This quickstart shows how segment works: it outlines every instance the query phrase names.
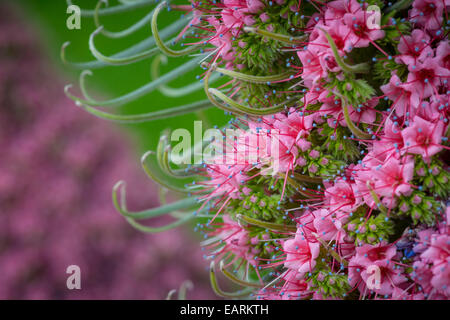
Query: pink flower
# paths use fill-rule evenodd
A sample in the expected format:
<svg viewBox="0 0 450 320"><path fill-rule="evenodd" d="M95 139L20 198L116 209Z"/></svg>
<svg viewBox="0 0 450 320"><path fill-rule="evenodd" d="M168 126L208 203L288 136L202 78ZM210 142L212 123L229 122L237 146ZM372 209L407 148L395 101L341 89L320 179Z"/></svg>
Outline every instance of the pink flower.
<svg viewBox="0 0 450 320"><path fill-rule="evenodd" d="M284 263L284 266L289 269L294 270L301 274L312 271L316 264L316 260L319 255L320 249L320 244L317 242L313 242L305 239L298 231L294 239L287 240L283 245L283 249L286 254L286 259Z"/></svg>
<svg viewBox="0 0 450 320"><path fill-rule="evenodd" d="M323 99L323 103L318 112L322 116L327 116L327 122L330 127L334 128L338 126L338 125L347 127L347 125L343 115L342 105L342 101L333 97L328 97Z"/></svg>
<svg viewBox="0 0 450 320"><path fill-rule="evenodd" d="M404 158L400 160L393 157L391 157L381 165L377 166L372 172L376 180L375 183L375 187L374 191L381 196L393 197L394 195L398 196L402 194L406 195L411 192L411 187L409 183L412 180L414 172L414 158Z"/></svg>
<svg viewBox="0 0 450 320"><path fill-rule="evenodd" d="M419 154L426 158L428 158L434 155L443 149L441 143L444 127L443 122L439 121L433 124L415 115L412 125L402 131L405 146L408 153Z"/></svg>
<svg viewBox="0 0 450 320"><path fill-rule="evenodd" d="M407 65L415 64L418 62L423 62L426 58L433 57L434 53L430 45L430 37L426 33L419 29L414 29L410 36L406 35L402 35L399 42L398 49L401 54L397 57L396 57L395 61L399 63L403 63Z"/></svg>
<svg viewBox="0 0 450 320"><path fill-rule="evenodd" d="M413 271L410 275L413 280L420 285L425 293L429 293L434 288L431 284L431 280L433 276L430 266L426 263L423 261L419 260L414 262L413 267Z"/></svg>
<svg viewBox="0 0 450 320"><path fill-rule="evenodd" d="M264 7L265 6L264 3L258 0L246 0L247 8L248 6L248 11L251 13L257 13L261 11Z"/></svg>
<svg viewBox="0 0 450 320"><path fill-rule="evenodd" d="M256 13L260 11L264 8L264 4L258 0L224 0L222 4L226 7L222 9L221 13L222 19L224 23L227 28L232 28L237 29L241 28L243 24L250 26L254 24L255 20L253 16L248 13Z"/></svg>
<svg viewBox="0 0 450 320"><path fill-rule="evenodd" d="M432 267L433 276L431 280L431 285L437 290L448 298L450 298L450 257L446 257L448 259L440 261L440 263ZM447 249L448 251L448 244Z"/></svg>
<svg viewBox="0 0 450 320"><path fill-rule="evenodd" d="M361 10L361 5L355 0L339 0L335 1L332 1L326 4L327 5L327 9L325 13L325 20L327 21L335 19L342 19L346 13L354 13L360 10Z"/></svg>
<svg viewBox="0 0 450 320"><path fill-rule="evenodd" d="M232 252L235 256L246 259L249 262L254 265L256 262L254 258L254 254L252 251L252 247L250 241L250 237L247 230L241 227L238 223L234 221L228 216L224 214L223 221L224 219L224 224L221 228L216 231L218 237L226 244L222 252L224 254L228 252Z"/></svg>
<svg viewBox="0 0 450 320"><path fill-rule="evenodd" d="M379 294L386 295L392 294L395 288L406 281L406 278L402 275L403 269L399 267L397 267L392 259L396 257L396 249L394 245L383 242L376 245L371 245L365 244L361 247L357 247L355 256L349 261L349 282L352 287L358 285L360 292L365 292L367 285L371 279L378 279L375 277L375 272L379 272L379 282L371 283L373 287L369 289Z"/></svg>
<svg viewBox="0 0 450 320"><path fill-rule="evenodd" d="M447 69L450 69L450 46L448 41L444 40L442 41L441 41L436 50L436 57L438 61L439 65Z"/></svg>
<svg viewBox="0 0 450 320"><path fill-rule="evenodd" d="M343 222L331 214L328 210L324 209L320 209L313 212L313 214L315 217L314 222L314 226L317 231L317 235L323 240L327 241L336 240L334 241L342 242L346 234L343 228Z"/></svg>
<svg viewBox="0 0 450 320"><path fill-rule="evenodd" d="M427 249L429 245L431 240L431 236L433 235L434 231L433 229L426 229L419 232L418 233L418 242L414 247L413 251L417 253L421 253L423 252Z"/></svg>
<svg viewBox="0 0 450 320"><path fill-rule="evenodd" d="M398 127L398 123L392 121L392 120L388 119L385 121L384 128L384 134L380 140L380 144L388 145L389 147L393 147L396 149L402 149L403 147L403 137L402 137L400 128ZM378 155L379 158L382 155ZM386 157L389 155L387 153Z"/></svg>
<svg viewBox="0 0 450 320"><path fill-rule="evenodd" d="M315 217L311 211L305 211L301 216L296 219L297 225L297 234L299 234L303 237L301 239L314 240L315 242L316 236L313 234L317 232L314 225L314 221Z"/></svg>
<svg viewBox="0 0 450 320"><path fill-rule="evenodd" d="M420 257L425 260L431 263L435 266L438 266L444 263L444 267L447 264L447 260L450 255L450 237L446 234L433 234L430 239L428 248L422 253Z"/></svg>
<svg viewBox="0 0 450 320"><path fill-rule="evenodd" d="M300 146L299 140L304 137L308 137L309 132L312 128L313 116L306 116L297 111L292 107L287 116L282 116L274 122L274 127L279 130L280 134L280 140L289 148L296 144Z"/></svg>
<svg viewBox="0 0 450 320"><path fill-rule="evenodd" d="M350 184L343 180L340 180L332 186L325 189L325 204L328 206L331 213L334 213L338 211L342 212L347 213L353 212L361 203L361 198L355 195L354 190L354 185Z"/></svg>
<svg viewBox="0 0 450 320"><path fill-rule="evenodd" d="M310 50L309 48L306 50L301 50L297 52L297 54L302 63L303 67L302 78L305 84L308 88L312 88L312 86L321 80L327 77L328 73L326 69L324 69L321 63L319 55L317 49L311 48Z"/></svg>
<svg viewBox="0 0 450 320"><path fill-rule="evenodd" d="M270 157L272 152L271 147L271 139L267 131L258 129L255 131L251 129L239 135L235 146L226 145L230 150L226 150L226 157L236 155L236 163L241 165L256 166L260 168L271 161Z"/></svg>
<svg viewBox="0 0 450 320"><path fill-rule="evenodd" d="M393 74L388 84L381 86L381 89L390 100L394 102L391 108L395 110L395 113L399 116L405 116L406 112L410 112L414 109L418 107L420 103L420 96L418 91L413 89L409 86L404 85L396 74Z"/></svg>
<svg viewBox="0 0 450 320"><path fill-rule="evenodd" d="M419 94L422 99L429 98L427 97L438 95L438 91L437 89L441 84L442 81L447 80L450 76L450 70L444 68L439 65L439 60L435 58L428 58L422 63L418 63L414 65L409 66L410 73L408 74L407 83L403 85L407 90L411 91L415 91Z"/></svg>
<svg viewBox="0 0 450 320"><path fill-rule="evenodd" d="M220 21L213 17L210 17L207 19L209 24L213 26L216 30L215 35L207 41L218 48L218 55L224 59L229 61L234 60L234 56L232 48L232 35L228 28L221 24Z"/></svg>
<svg viewBox="0 0 450 320"><path fill-rule="evenodd" d="M355 13L349 13L345 14L343 19L344 23L348 26L351 31L349 35L349 39L354 47L358 48L365 47L369 46L370 42L383 38L385 34L384 31L377 29L370 29L367 22L369 18L373 15L379 15L380 13L376 11L368 12L363 11L365 10L360 10Z"/></svg>
<svg viewBox="0 0 450 320"><path fill-rule="evenodd" d="M331 37L334 41L338 50L343 53L345 51L350 52L352 44L348 36L351 30L344 24L343 24L342 20L334 20L324 25L319 25L325 30L326 30ZM310 46L316 43L320 45L315 45L319 48L326 49L328 46L328 50L331 54L331 50L329 46L329 43L323 31L319 31L319 35Z"/></svg>
<svg viewBox="0 0 450 320"><path fill-rule="evenodd" d="M443 20L444 1L440 0L415 0L412 6L414 7L409 11L409 16L412 22L417 24L423 27L427 30L433 31L438 29L441 27Z"/></svg>
<svg viewBox="0 0 450 320"><path fill-rule="evenodd" d="M449 117L450 113L449 103L450 101L450 95L446 94L442 94L434 98L432 102L424 105L419 109L417 114L424 119L431 122L435 122Z"/></svg>
<svg viewBox="0 0 450 320"><path fill-rule="evenodd" d="M378 104L378 98L372 98L366 102L357 106L352 106L349 110L349 114L352 121L359 124L360 123L364 123L373 124L376 119L376 113L375 108Z"/></svg>
<svg viewBox="0 0 450 320"><path fill-rule="evenodd" d="M230 196L233 198L237 198L239 194L240 187L248 180L248 176L244 174L246 166L242 165L233 165L223 164L223 159L219 159L219 164L212 164L208 165L207 169L207 173L210 178L211 179L204 182L205 185L210 187L211 191L207 196L207 198L210 198L223 195Z"/></svg>
<svg viewBox="0 0 450 320"><path fill-rule="evenodd" d="M282 298L282 300L287 300L300 299L310 295L310 291L308 289L308 284L305 280L301 279L297 279L297 277L293 278L295 279L290 280L286 280L285 284L283 286L280 291L280 294Z"/></svg>
<svg viewBox="0 0 450 320"><path fill-rule="evenodd" d="M416 293L414 294L410 293L406 290L400 289L399 287L395 287L392 294L392 300L425 300L425 297L423 293Z"/></svg>

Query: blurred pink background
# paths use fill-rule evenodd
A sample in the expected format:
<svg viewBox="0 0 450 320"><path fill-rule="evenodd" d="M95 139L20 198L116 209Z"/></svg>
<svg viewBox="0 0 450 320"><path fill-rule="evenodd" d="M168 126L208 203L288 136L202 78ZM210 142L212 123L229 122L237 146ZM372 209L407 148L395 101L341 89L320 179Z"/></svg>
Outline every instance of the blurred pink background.
<svg viewBox="0 0 450 320"><path fill-rule="evenodd" d="M113 208L111 200L111 188L119 179L127 182L130 209L139 210L157 205L156 189L139 167L138 155L133 150L131 141L109 124L84 113L65 97L63 90L64 84L40 49L39 41L28 26L20 24L17 14L3 4L0 8L0 245L0 299L164 299L170 290L178 288L184 280L192 280L195 288L188 292L188 299L213 298L198 242L186 227L155 235L144 234L132 228ZM66 286L66 267L74 264L81 267L81 290L68 290ZM151 223L161 225L167 220L163 218Z"/></svg>

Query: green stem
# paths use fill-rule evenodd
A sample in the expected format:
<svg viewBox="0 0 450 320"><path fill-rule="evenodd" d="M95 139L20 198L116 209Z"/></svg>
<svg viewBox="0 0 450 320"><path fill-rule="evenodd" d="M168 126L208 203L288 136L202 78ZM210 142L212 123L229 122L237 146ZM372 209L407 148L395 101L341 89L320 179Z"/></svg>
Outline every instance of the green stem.
<svg viewBox="0 0 450 320"><path fill-rule="evenodd" d="M157 18L161 9L167 5L166 1L164 1L158 5L155 10L151 22L151 29L157 45L162 52L168 56L174 57L178 57L186 55L196 51L204 45L198 45L192 46L183 50L176 51L169 48L164 44L160 37L159 32L157 26Z"/></svg>
<svg viewBox="0 0 450 320"><path fill-rule="evenodd" d="M230 105L236 109L249 115L258 116L269 115L281 112L281 111L285 110L286 106L284 105L276 105L271 107L259 109L250 108L240 104L236 102L232 99L227 96L220 91L214 88L210 88L209 91L210 93L219 98L226 103Z"/></svg>
<svg viewBox="0 0 450 320"><path fill-rule="evenodd" d="M215 70L216 66L214 63L207 71L203 80L204 84L204 90L207 97L213 105L223 110L240 116L245 116L246 114L245 113L240 111L233 108L231 108L217 101L210 91L209 84L210 79L212 71Z"/></svg>
<svg viewBox="0 0 450 320"><path fill-rule="evenodd" d="M97 14L103 16L111 15L129 11L151 5L155 3L155 0L138 0L131 3L123 5L120 5L100 10L98 10ZM81 16L86 17L91 17L95 16L96 12L96 10L83 10L85 9L81 10ZM73 5L72 0L66 0L68 6L69 6Z"/></svg>
<svg viewBox="0 0 450 320"><path fill-rule="evenodd" d="M164 179L160 177L155 173L156 169L154 168L149 167L148 162L147 164L147 159L149 155L153 155L156 154L152 151L147 151L141 158L141 164L144 170L149 177L151 179L157 183L165 187L170 190L182 193L191 193L191 190L186 189L173 184L166 178L164 178Z"/></svg>
<svg viewBox="0 0 450 320"><path fill-rule="evenodd" d="M214 270L215 264L213 260L210 265L210 279L212 288L215 293L219 296L226 298L234 299L235 298L241 298L246 296L250 294L254 289L250 288L248 288L234 292L226 292L221 289L218 284L217 278Z"/></svg>
<svg viewBox="0 0 450 320"><path fill-rule="evenodd" d="M161 136L157 148L157 160L160 167L164 173L174 178L180 179L184 179L186 178L195 176L197 174L181 169L175 170L171 168L169 158L171 147L169 143L170 130L165 130Z"/></svg>
<svg viewBox="0 0 450 320"><path fill-rule="evenodd" d="M349 65L344 62L340 56L336 45L333 39L329 34L327 31L322 28L318 27L325 35L332 50L335 59L337 63L344 72L351 73L368 73L370 69L370 65L366 63L363 63L355 65Z"/></svg>
<svg viewBox="0 0 450 320"><path fill-rule="evenodd" d="M156 217L178 210L192 209L193 208L198 207L198 203L195 199L191 197L187 198L168 204L155 208L137 212L131 212L127 210L126 201L126 190L124 181L120 181L113 186L112 194L112 198L114 206L121 215L134 219L138 220ZM120 197L118 194L120 189Z"/></svg>
<svg viewBox="0 0 450 320"><path fill-rule="evenodd" d="M132 34L147 25L151 20L153 16L154 10L152 10L145 16L140 20L129 27L121 31L113 32L104 29L100 32L107 37L116 39L125 37ZM100 0L97 5L95 10L94 19L94 23L98 29L101 25L99 15L100 8L102 4L108 5L108 0Z"/></svg>
<svg viewBox="0 0 450 320"><path fill-rule="evenodd" d="M146 56L145 51L146 52L155 46L155 41L153 37L147 37L147 38L136 44L132 46L109 57L109 59L127 59L131 56ZM73 67L79 69L96 69L104 67L109 65L109 64L99 60L96 60L84 62L71 62L67 61L66 56L66 49L70 44L70 42L66 42L62 45L60 53L61 59L63 63L68 64ZM176 32L181 28L189 21L188 16L183 17L170 25L160 32L160 37L165 40Z"/></svg>
<svg viewBox="0 0 450 320"><path fill-rule="evenodd" d="M240 279L235 276L224 268L224 264L222 260L221 259L219 266L220 270L226 278L227 278L233 282L242 286L247 287L261 288L264 286L262 285L257 283L253 283L246 281Z"/></svg>
<svg viewBox="0 0 450 320"><path fill-rule="evenodd" d="M402 1L398 1L392 5L388 7L387 6L386 13L387 13L394 10L400 11L401 10L408 8L413 1L414 0L400 0Z"/></svg>
<svg viewBox="0 0 450 320"><path fill-rule="evenodd" d="M364 132L357 127L353 122L350 117L348 107L348 102L346 98L342 95L338 93L334 92L333 93L341 99L341 103L345 121L346 121L347 125L350 130L356 137L360 139L367 140L371 139L372 136L369 134Z"/></svg>
<svg viewBox="0 0 450 320"><path fill-rule="evenodd" d="M387 211L383 204L382 204L380 199L376 193L373 189L371 185L371 181L369 179L366 183L367 189L368 187L369 192L375 203L380 211L386 214L387 214Z"/></svg>
<svg viewBox="0 0 450 320"><path fill-rule="evenodd" d="M196 57L177 68L172 70L166 74L162 76L156 80L149 83L141 87L134 91L117 98L112 99L104 101L90 101L77 97L73 95L69 92L71 85L66 86L64 90L67 96L76 102L87 105L102 106L119 106L127 103L137 99L151 92L162 85L188 72L197 66L202 57Z"/></svg>
<svg viewBox="0 0 450 320"><path fill-rule="evenodd" d="M145 233L157 233L167 231L178 227L186 223L195 218L197 218L193 215L189 215L185 217L175 221L175 222L159 227L152 227L146 226L138 222L131 218L126 218L127 222L132 226L138 230Z"/></svg>
<svg viewBox="0 0 450 320"><path fill-rule="evenodd" d="M292 226L273 223L263 221L245 216L241 214L237 214L237 219L245 222L252 225L275 231L290 232L296 232L297 230L296 226Z"/></svg>
<svg viewBox="0 0 450 320"><path fill-rule="evenodd" d="M211 108L213 106L209 100L203 100L186 105L182 106L175 107L142 114L132 115L123 115L108 113L84 104L78 104L81 108L94 115L100 118L120 123L139 123L152 121L161 119L165 119L173 117L192 113L197 111Z"/></svg>
<svg viewBox="0 0 450 320"><path fill-rule="evenodd" d="M322 178L318 177L312 177L298 173L294 172L293 174L295 179L299 180L300 181L311 183L320 184L323 182Z"/></svg>
<svg viewBox="0 0 450 320"><path fill-rule="evenodd" d="M266 84L271 82L284 80L290 77L293 73L292 71L288 71L280 74L274 75L264 76L260 76L250 75L230 70L222 68L216 68L216 71L229 76L233 78L247 82L256 83Z"/></svg>
<svg viewBox="0 0 450 320"><path fill-rule="evenodd" d="M298 37L294 37L287 35L283 35L275 33L265 30L259 29L252 27L244 27L244 31L253 33L281 42L288 44L293 45L301 44L307 40L307 35L300 36Z"/></svg>
<svg viewBox="0 0 450 320"><path fill-rule="evenodd" d="M151 57L159 52L158 46L143 52L141 52L138 54L122 58L117 58L109 57L104 55L96 48L94 40L97 35L102 31L104 27L100 26L90 35L89 42L89 48L94 57L108 65L125 65L134 63ZM172 39L167 43L171 43Z"/></svg>
<svg viewBox="0 0 450 320"><path fill-rule="evenodd" d="M204 85L201 81L197 81L189 85L179 88L172 88L165 85L161 85L158 89L160 92L169 97L181 97L192 93L204 87ZM163 55L159 55L153 59L151 66L151 76L153 81L159 78L159 67L160 63L167 64L167 56ZM220 74L213 74L209 81L213 82L220 78Z"/></svg>

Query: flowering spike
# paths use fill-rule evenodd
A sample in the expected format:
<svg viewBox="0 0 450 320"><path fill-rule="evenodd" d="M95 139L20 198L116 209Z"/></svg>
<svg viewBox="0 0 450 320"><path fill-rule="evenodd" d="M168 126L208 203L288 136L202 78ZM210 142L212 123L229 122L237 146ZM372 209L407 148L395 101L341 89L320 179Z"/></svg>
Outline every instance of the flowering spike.
<svg viewBox="0 0 450 320"><path fill-rule="evenodd" d="M450 175L443 150L448 150L449 79L450 75L448 36L445 32L446 6L444 1L420 0L395 2L346 0L328 1L280 1L268 4L263 1L192 2L192 6L178 5L169 8L189 12L189 22L175 38L192 47L201 46L200 53L191 60L200 63L204 71L203 85L208 101L203 104L180 107L180 113L213 105L234 116L219 132L215 144L209 141L198 142L192 151L207 145L228 147L200 166L171 167L169 132L163 134L158 145L155 167L148 167L144 157L143 165L150 177L162 185L181 192L195 191L198 200L190 199L197 210L195 217L202 218L195 228L205 239L200 244L209 252L205 257L212 260L209 277L217 295L234 298L256 293L257 299L448 299L450 295L445 258L449 249L449 209L444 206L450 193L448 186ZM152 63L152 83L128 95L106 103L126 101L156 89L171 97L185 95L201 87L199 83L176 89L165 85L180 75L180 68L160 77L158 67L168 59L160 55ZM216 260L224 277L248 289L232 293L223 292L218 285L214 268ZM99 104L89 96L85 86L86 71L80 75L80 88L86 99L74 98L78 105L95 114L103 112L92 107ZM146 50L156 43L169 55L180 55L186 51L169 51L156 27L157 15L166 3L162 3L156 9L151 23L156 40ZM180 211L170 213L176 220L174 226L190 220L194 214ZM379 288L369 286L374 267L380 270ZM148 116L119 116L106 114L111 119L142 120ZM218 74L228 76L216 89L209 86ZM196 173L191 185L177 186L190 173ZM131 217L129 222L141 230L150 231ZM179 109L162 110L161 118ZM232 137L228 137L228 129L237 129ZM142 22L138 22L126 31L133 31ZM129 53L115 58L126 59ZM187 161L191 153L181 157ZM123 6L130 0L121 0Z"/></svg>

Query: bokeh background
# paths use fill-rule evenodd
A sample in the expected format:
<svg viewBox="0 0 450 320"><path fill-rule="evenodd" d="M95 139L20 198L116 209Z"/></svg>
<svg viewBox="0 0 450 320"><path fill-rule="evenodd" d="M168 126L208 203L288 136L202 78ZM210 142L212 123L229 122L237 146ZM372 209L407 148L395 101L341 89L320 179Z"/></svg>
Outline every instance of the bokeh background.
<svg viewBox="0 0 450 320"><path fill-rule="evenodd" d="M85 113L63 94L63 86L68 83L76 83L80 72L62 64L59 57L60 46L66 41L72 42L67 51L67 59L73 61L89 61L94 59L88 48L88 36L95 28L92 18L82 18L80 31L66 29L66 0L0 0L0 299L164 299L171 289L177 289L186 280L191 280L195 287L186 295L192 299L211 299L215 297L210 288L199 242L190 225L155 235L142 234L128 225L112 206L111 189L118 180L126 180L128 187L129 209L140 210L158 205L158 189L145 175L139 166L139 157L144 151L155 148L162 129L183 127L191 130L198 115L182 116L167 120L134 125L120 125L108 123ZM95 70L93 77L88 78L89 88L95 97L116 97L133 90L150 81L150 59L132 65ZM172 107L194 101L204 94L200 91L187 97L169 99L156 91L117 110L122 113L140 113ZM114 40L98 37L97 46L109 56L151 35L149 26L124 39ZM149 12L149 7L124 14L103 17L101 21L109 30L118 31L131 25ZM81 267L81 290L68 290L66 286L66 267L74 264ZM222 112L212 109L199 116L205 121L220 125L227 120ZM194 82L200 68L171 82L171 86L182 86ZM180 17L180 13L165 12L159 19L161 27ZM167 71L182 63L184 59L170 59L160 72ZM72 1L83 8L93 9L97 2L93 0ZM171 220L163 218L151 222L161 226Z"/></svg>

